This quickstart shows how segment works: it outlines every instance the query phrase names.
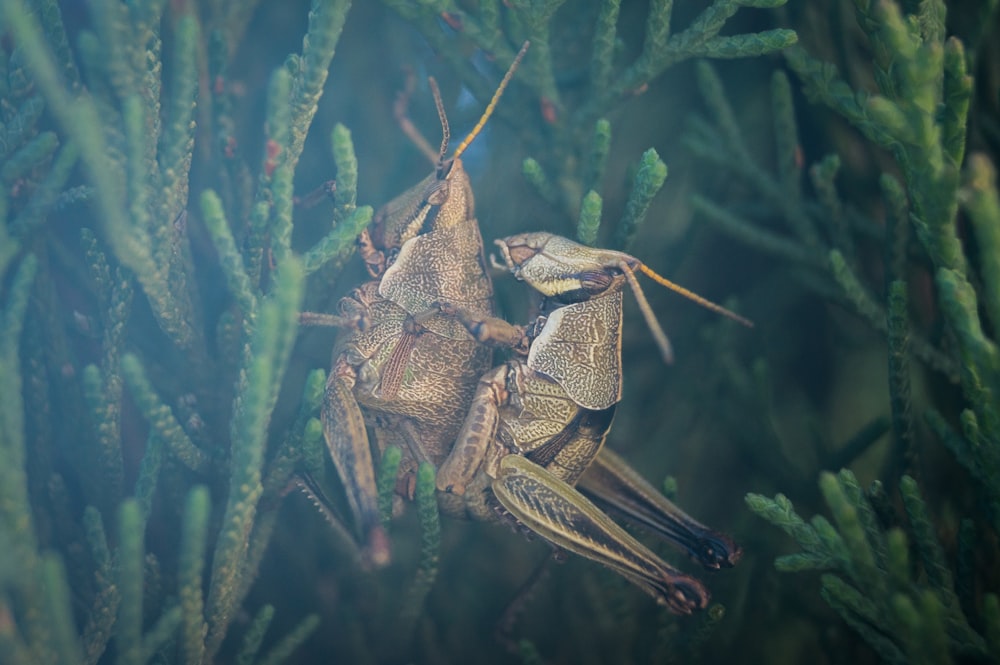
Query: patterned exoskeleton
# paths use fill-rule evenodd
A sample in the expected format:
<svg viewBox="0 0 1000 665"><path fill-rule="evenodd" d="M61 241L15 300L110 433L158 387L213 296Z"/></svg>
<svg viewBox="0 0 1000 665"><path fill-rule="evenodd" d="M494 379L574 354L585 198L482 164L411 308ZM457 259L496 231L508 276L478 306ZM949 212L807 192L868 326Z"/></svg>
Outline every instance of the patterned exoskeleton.
<svg viewBox="0 0 1000 665"><path fill-rule="evenodd" d="M491 366L491 349L475 341L460 323L433 306L441 301L484 317L494 313L492 285L486 270L482 239L474 211L474 199L470 181L459 157L486 120L525 49L521 51L476 128L450 159L446 159L449 129L436 87L432 82L444 135L434 173L381 208L369 228L359 239L360 253L372 278L339 302L340 316L304 314L303 323L340 325L346 328L336 343L321 412L325 440L348 500L369 563L378 566L389 561L389 547L379 517L372 451L367 430L372 429L379 452L394 444L404 452L397 491L412 496L417 465L424 460L439 465L450 450L471 401L479 376Z"/></svg>
<svg viewBox="0 0 1000 665"><path fill-rule="evenodd" d="M527 353L484 374L452 452L440 467L436 478L442 505L479 519L511 519L553 544L606 565L644 589L672 611L683 614L705 607L710 595L698 580L677 571L620 527L582 493L677 544L707 568L731 567L742 552L729 538L702 525L672 504L618 456L603 448L621 392L621 347L622 291L626 282L631 283L666 356L670 350L637 285L633 271L652 273L635 258L619 252L590 248L552 234L531 232L497 241L508 269L547 297L540 318L524 328L443 305L439 308L454 315L481 341L524 347L524 339L529 342Z"/></svg>

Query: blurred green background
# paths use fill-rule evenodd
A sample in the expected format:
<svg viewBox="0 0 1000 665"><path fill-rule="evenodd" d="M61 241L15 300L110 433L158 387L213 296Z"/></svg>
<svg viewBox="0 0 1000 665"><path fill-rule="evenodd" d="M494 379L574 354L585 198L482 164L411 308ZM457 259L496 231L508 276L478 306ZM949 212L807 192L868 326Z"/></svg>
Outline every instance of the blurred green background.
<svg viewBox="0 0 1000 665"><path fill-rule="evenodd" d="M0 545L0 662L271 662L308 663L696 663L996 662L1000 657L997 530L1000 489L1000 363L994 341L1000 320L1000 213L995 166L1000 156L1000 55L998 2L705 2L358 1L350 7L297 165L268 174L268 139L276 140L272 73L302 49L312 7L306 2L59 3L67 40L63 52L49 29L56 4L0 0L4 82L0 97L4 229L2 274L4 340L4 488ZM655 551L707 584L714 605L695 617L674 617L619 577L577 557L550 563L551 549L500 526L443 520L434 585L413 622L400 617L401 605L420 568L421 526L414 509L392 524L393 565L374 574L361 570L304 496L282 493L278 480L319 454L301 398L312 369L327 369L335 332L305 327L274 364L277 403L255 422L231 404L250 404L258 337L246 307L227 280L226 256L198 201L206 189L218 192L244 261L264 261L252 290L263 312L288 259L253 240L254 203L290 204L280 178L294 178L291 252L304 255L354 213L354 202L307 196L338 174L329 138L338 124L349 129L357 166L357 204L376 208L426 175L430 165L399 129L393 103L410 83L409 116L433 146L440 133L427 76L440 84L455 143L473 126L521 40L535 41L495 116L465 156L484 240L537 229L576 238L582 198L592 188L604 204L598 245L623 248L622 220L644 177L636 167L651 147L670 171L626 249L661 274L754 320L749 331L649 283L646 294L675 347L676 363L664 365L633 301L625 307L624 393L608 443L698 520L733 536L746 552L735 569L708 573L661 543ZM115 175L139 168L121 128L128 117L122 70L163 73L162 105L153 89L136 90L170 125L189 43L197 95L188 170L166 171L163 140L148 145L161 174L105 203L93 159L71 160L56 188L41 198L62 154L31 143L48 132L86 155L88 131L104 135ZM214 540L240 506L233 493L241 424L260 422L267 434L250 552L239 563L229 615L190 617L187 591L217 593L224 540ZM344 243L304 282L301 309L326 312L366 276ZM165 324L149 285L159 278L191 292L196 342L186 349ZM135 205L149 205L147 239L164 272L143 276L107 205L136 225ZM184 504L196 484L211 495L202 572L184 562L192 522ZM790 537L747 507L746 494L785 495L805 521ZM35 17L49 53L84 63L76 86L67 71L47 85L23 17ZM497 273L494 282L502 315L522 322L531 305L527 287ZM126 366L124 392L117 357L136 356L165 411L158 426ZM167 421L176 422L208 461L188 465L171 444L151 458L152 440L172 440ZM146 520L129 540L119 502L136 493ZM608 120L611 146L602 165L593 163L595 122ZM222 641L215 654L189 649L203 624ZM85 366L99 365L105 410L94 408ZM93 99L94 123L51 93L62 85L69 100ZM612 42L602 60L597 37L613 9ZM796 572L778 572L775 558L802 551ZM781 519L761 496L755 510L788 528L790 505ZM107 553L94 545L94 513L104 517ZM305 60L286 64L296 87L312 70ZM139 594L140 620L123 630L123 611ZM517 591L543 563L546 572L528 597ZM524 176L526 158L535 159L548 184ZM101 451L114 450L120 466L107 477ZM963 259L956 265L941 247L956 238ZM341 12L345 5L319 2L313 14ZM922 495L929 521L916 518L913 497ZM319 620L287 643L308 614ZM102 282L94 247L113 276ZM27 262L38 262L33 281L23 284ZM858 481L825 477L846 467ZM44 109L24 110L37 96Z"/></svg>

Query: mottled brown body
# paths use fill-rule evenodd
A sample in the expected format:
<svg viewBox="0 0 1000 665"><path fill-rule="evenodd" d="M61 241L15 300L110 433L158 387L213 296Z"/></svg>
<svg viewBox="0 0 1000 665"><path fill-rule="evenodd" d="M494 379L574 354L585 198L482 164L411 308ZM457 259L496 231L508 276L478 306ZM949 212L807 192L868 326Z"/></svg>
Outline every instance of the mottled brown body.
<svg viewBox="0 0 1000 665"><path fill-rule="evenodd" d="M491 349L475 341L460 323L432 308L435 302L451 302L486 316L493 314L492 288L484 268L482 242L476 219L468 218L458 221L437 215L434 231L408 239L380 279L365 283L340 305L343 313L362 310L370 323L365 330L348 330L339 339L334 352L334 374L353 382L353 392L381 451L390 443L400 445L405 453L400 472L411 475L423 459L439 465L451 447L470 402L479 376L490 367ZM467 193L465 209L471 214L471 192ZM459 176L467 182L464 171ZM406 428L412 432L408 441Z"/></svg>
<svg viewBox="0 0 1000 665"><path fill-rule="evenodd" d="M485 473L492 478L498 477L500 460L508 454L525 456L565 482L575 484L602 446L620 397L621 285L624 280L619 276L617 289L589 301L559 306L532 324L537 333L528 332L531 342L527 358L517 358L492 370L481 378L477 392L451 455L439 469L437 481L440 490L463 495L466 484L477 473ZM495 320L489 323L495 328L506 324ZM584 419L592 425L580 427Z"/></svg>
<svg viewBox="0 0 1000 665"><path fill-rule="evenodd" d="M370 228L358 237L359 252L372 278L339 303L342 316L303 315L304 322L326 323L346 328L336 345L321 412L324 435L330 455L342 481L360 539L366 544L365 557L372 565L383 565L389 561L389 546L379 517L370 430L374 435L379 457L390 443L404 451L396 490L412 499L416 470L421 461L439 463L450 449L473 394L477 378L491 365L491 350L477 343L467 330L438 306L443 304L489 318L493 312L493 291L486 269L482 239L475 216L473 189L459 157L484 125L529 46L525 42L476 126L447 160L450 131L436 83L429 79L442 125L442 141L432 174L378 210Z"/></svg>
<svg viewBox="0 0 1000 665"><path fill-rule="evenodd" d="M493 312L492 286L486 272L482 239L474 213L474 200L469 179L459 158L439 162L433 174L379 210L372 227L359 238L360 252L372 278L341 301L338 321L359 324L347 326L336 343L322 411L324 437L343 485L370 563L381 566L389 560L388 543L380 524L370 431L379 455L389 445L398 445L403 452L398 487L403 496L412 496L417 465L424 460L438 465L450 449L472 397L478 377L491 366L491 349L476 342L462 326L434 306L443 302L489 317Z"/></svg>
<svg viewBox="0 0 1000 665"><path fill-rule="evenodd" d="M729 539L701 525L671 504L620 458L603 448L621 392L621 335L622 293L632 256L589 248L556 236L540 233L515 236L497 242L510 271L550 297L542 316L520 334L530 340L526 357L517 357L483 376L452 452L438 470L437 483L443 502L478 519L509 519L562 548L602 563L638 585L674 612L687 613L707 606L708 593L699 581L672 568L625 531L577 489L577 484L596 500L668 538L710 569L734 565L741 552ZM453 313L480 340L518 341L517 328L497 319L479 319L462 312Z"/></svg>

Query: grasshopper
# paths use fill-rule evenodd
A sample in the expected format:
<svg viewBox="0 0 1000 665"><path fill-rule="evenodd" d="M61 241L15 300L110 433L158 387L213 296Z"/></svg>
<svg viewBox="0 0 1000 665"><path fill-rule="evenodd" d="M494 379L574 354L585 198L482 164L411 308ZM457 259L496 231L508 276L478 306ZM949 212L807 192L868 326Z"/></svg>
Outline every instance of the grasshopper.
<svg viewBox="0 0 1000 665"><path fill-rule="evenodd" d="M367 562L375 566L385 565L390 558L388 541L380 524L373 459L367 428L371 428L380 452L395 444L404 451L396 492L413 497L416 467L425 460L438 465L450 450L473 395L478 377L491 366L491 349L477 342L458 321L434 308L434 303L445 302L482 317L493 315L493 287L487 274L482 239L475 216L473 191L460 156L483 127L526 50L527 42L512 64L479 122L450 158L446 158L450 133L437 85L430 79L444 135L433 172L419 183L382 207L358 241L360 254L372 278L339 302L340 315L304 314L302 320L308 324L345 327L335 346L321 411L324 438L345 491Z"/></svg>
<svg viewBox="0 0 1000 665"><path fill-rule="evenodd" d="M664 536L711 570L734 565L742 551L727 537L704 527L671 503L620 458L603 448L621 392L622 289L629 282L665 358L673 354L633 274L637 269L715 310L750 323L659 277L633 257L620 252L590 248L548 233L529 233L497 240L507 269L547 297L541 318L522 328L496 318L483 318L442 303L438 308L456 317L480 342L527 348L527 352L486 373L481 379L454 448L439 469L435 482L451 512L464 512L477 519L512 519L556 546L604 564L644 589L672 612L686 614L706 606L710 595L698 580L677 571L625 531L580 492Z"/></svg>

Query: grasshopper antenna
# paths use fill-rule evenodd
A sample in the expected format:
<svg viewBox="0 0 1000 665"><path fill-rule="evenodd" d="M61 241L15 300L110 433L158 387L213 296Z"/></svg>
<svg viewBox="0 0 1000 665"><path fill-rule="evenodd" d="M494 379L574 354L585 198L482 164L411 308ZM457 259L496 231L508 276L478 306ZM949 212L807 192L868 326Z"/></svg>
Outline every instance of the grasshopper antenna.
<svg viewBox="0 0 1000 665"><path fill-rule="evenodd" d="M646 299L632 268L623 261L618 267L622 270L632 289L644 318L660 350L665 362L672 365L673 359L673 352L670 342L655 316L651 307ZM749 320L688 290L661 276L640 261L637 267L643 273L659 284L685 297L710 310L736 321L749 328L753 328L754 324Z"/></svg>
<svg viewBox="0 0 1000 665"><path fill-rule="evenodd" d="M436 161L436 171L439 177L441 176L444 171L445 156L448 149L450 138L450 127L438 85L433 77L428 77L428 83L431 90L441 125L442 131L442 139Z"/></svg>
<svg viewBox="0 0 1000 665"><path fill-rule="evenodd" d="M695 302L705 308L722 315L743 325L752 329L754 325L752 321L733 312L700 296L689 290L663 277L644 264L640 263L638 268L647 276L661 285L681 295L686 298Z"/></svg>
<svg viewBox="0 0 1000 665"><path fill-rule="evenodd" d="M502 80L480 119L475 126L458 147L453 155L453 159L457 159L467 148L480 132L493 112L502 94L510 82L514 74L530 45L530 41L525 41L509 67Z"/></svg>
<svg viewBox="0 0 1000 665"><path fill-rule="evenodd" d="M415 126L409 117L407 111L410 98L414 92L415 84L415 77L413 71L408 71L404 89L398 93L393 108L394 116L402 131L425 157L433 164L437 165L441 160L440 156L444 151L436 153L429 143ZM443 127L447 127L447 118L442 118ZM438 110L440 116L443 111L439 103ZM432 90L436 90L436 83L432 86Z"/></svg>
<svg viewBox="0 0 1000 665"><path fill-rule="evenodd" d="M656 318L632 270L626 263L622 262L619 266L630 285L643 316L666 364L672 364L674 357L671 343Z"/></svg>

